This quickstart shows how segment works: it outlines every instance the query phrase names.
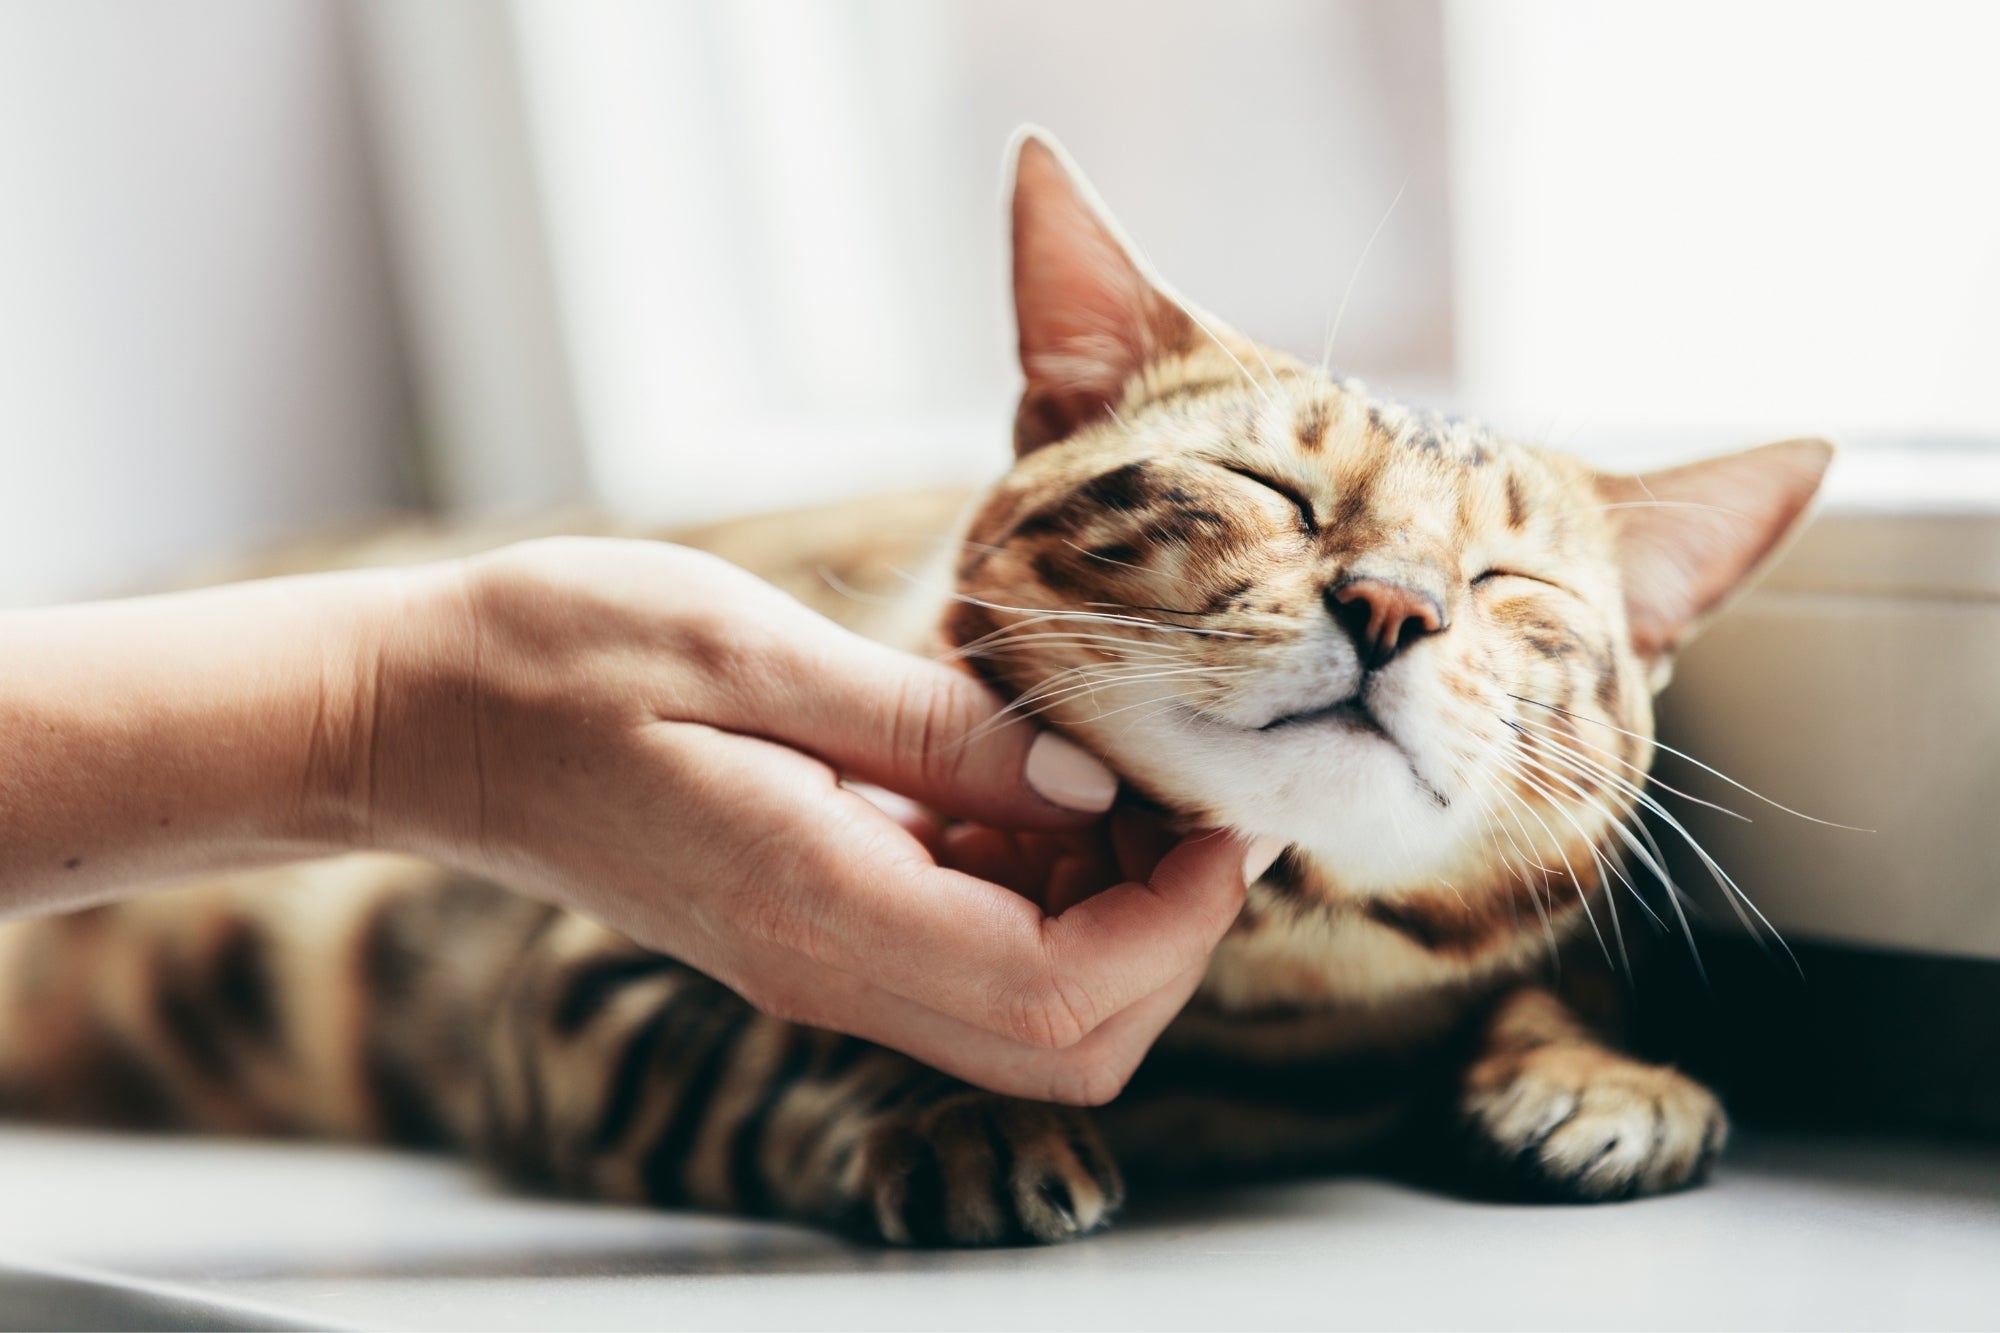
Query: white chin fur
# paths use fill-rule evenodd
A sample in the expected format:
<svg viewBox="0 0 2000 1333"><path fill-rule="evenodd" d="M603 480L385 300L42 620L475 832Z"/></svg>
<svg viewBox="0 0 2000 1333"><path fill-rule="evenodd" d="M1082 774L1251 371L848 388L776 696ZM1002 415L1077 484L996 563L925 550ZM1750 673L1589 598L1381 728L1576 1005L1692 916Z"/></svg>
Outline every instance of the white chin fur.
<svg viewBox="0 0 2000 1333"><path fill-rule="evenodd" d="M1107 712L1095 739L1100 749L1170 802L1206 811L1243 834L1280 837L1306 853L1351 892L1366 893L1442 880L1478 833L1477 802L1461 791L1449 757L1421 744L1426 720L1441 707L1424 669L1405 663L1387 691L1370 690L1388 710L1377 714L1397 740L1337 716L1300 720L1260 730L1273 719L1325 706L1351 693L1360 677L1350 649L1331 638L1299 642L1226 700L1204 700L1201 711L1121 702L1117 712Z"/></svg>
<svg viewBox="0 0 2000 1333"><path fill-rule="evenodd" d="M1249 834L1278 836L1297 846L1352 891L1369 892L1431 880L1443 874L1457 856L1469 831L1464 803L1419 781L1406 754L1385 738L1330 719L1269 732L1237 731L1190 717L1159 726L1146 742L1158 764L1149 766L1172 795L1214 811L1231 827Z"/></svg>

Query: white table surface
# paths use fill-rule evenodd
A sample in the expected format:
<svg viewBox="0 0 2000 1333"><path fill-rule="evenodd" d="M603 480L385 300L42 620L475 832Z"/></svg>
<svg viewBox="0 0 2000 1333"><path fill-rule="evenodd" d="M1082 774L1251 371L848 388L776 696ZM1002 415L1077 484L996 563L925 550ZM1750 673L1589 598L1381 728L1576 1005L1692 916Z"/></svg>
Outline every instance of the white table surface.
<svg viewBox="0 0 2000 1333"><path fill-rule="evenodd" d="M945 1328L1044 1325L1101 1329L1203 1327L2000 1327L2000 1149L1756 1139L1732 1149L1710 1188L1664 1199L1590 1208L1478 1205L1362 1178L1183 1195L1136 1205L1112 1232L1055 1250L903 1253L856 1247L806 1229L509 1197L450 1161L339 1147L110 1136L0 1127L0 1323L457 1328Z"/></svg>

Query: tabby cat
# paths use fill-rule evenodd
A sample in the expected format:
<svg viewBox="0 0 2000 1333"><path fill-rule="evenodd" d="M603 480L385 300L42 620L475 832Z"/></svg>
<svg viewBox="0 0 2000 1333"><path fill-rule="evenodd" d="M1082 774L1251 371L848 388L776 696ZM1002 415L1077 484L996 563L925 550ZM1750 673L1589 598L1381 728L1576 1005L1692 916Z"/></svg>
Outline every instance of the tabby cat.
<svg viewBox="0 0 2000 1333"><path fill-rule="evenodd" d="M1131 250L1057 147L1030 133L1016 149L1011 219L1023 394L1013 470L967 510L952 596L929 624L998 691L1106 757L1135 796L1186 823L1282 837L1289 845L1216 953L1202 988L1118 1098L1092 1111L984 1093L866 1042L765 1017L714 980L580 918L419 862L368 855L256 874L0 932L0 1102L42 1116L443 1145L477 1154L523 1182L582 1196L828 1222L897 1244L1056 1242L1105 1226L1132 1179L1320 1167L1395 1144L1435 1171L1472 1169L1552 1197L1589 1201L1675 1189L1701 1178L1726 1135L1717 1099L1681 1073L1619 1054L1572 1005L1602 985L1634 905L1622 866L1654 857L1630 824L1651 755L1651 700L1686 637L1786 540L1815 493L1831 450L1799 440L1642 477L1619 476L1391 403L1243 338L1170 293ZM794 549L750 562L811 565L842 554Z"/></svg>

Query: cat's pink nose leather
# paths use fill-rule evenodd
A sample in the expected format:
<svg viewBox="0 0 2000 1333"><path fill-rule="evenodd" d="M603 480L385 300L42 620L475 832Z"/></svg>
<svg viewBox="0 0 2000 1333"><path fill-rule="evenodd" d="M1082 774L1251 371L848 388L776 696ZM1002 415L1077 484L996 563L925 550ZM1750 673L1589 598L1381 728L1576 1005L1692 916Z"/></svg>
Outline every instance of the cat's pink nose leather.
<svg viewBox="0 0 2000 1333"><path fill-rule="evenodd" d="M1446 621L1438 601L1428 593L1405 584L1381 578L1359 578L1329 590L1328 605L1353 638L1364 663L1371 668L1382 667L1418 638L1445 629Z"/></svg>

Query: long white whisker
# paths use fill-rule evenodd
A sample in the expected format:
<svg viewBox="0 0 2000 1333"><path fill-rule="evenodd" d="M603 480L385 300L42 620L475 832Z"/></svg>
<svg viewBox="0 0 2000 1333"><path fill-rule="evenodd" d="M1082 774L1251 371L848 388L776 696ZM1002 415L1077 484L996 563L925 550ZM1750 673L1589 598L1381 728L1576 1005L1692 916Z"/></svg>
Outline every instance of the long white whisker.
<svg viewBox="0 0 2000 1333"><path fill-rule="evenodd" d="M989 601L965 593L953 593L954 600L986 609L1032 617L1081 620L1100 624L1121 625L1167 633L1180 633L1206 637L1245 639L1255 637L1246 633L1172 624L1134 615L1121 615L1097 611L1079 611L1050 608L1017 607Z"/></svg>
<svg viewBox="0 0 2000 1333"><path fill-rule="evenodd" d="M1708 978L1691 925L1682 904L1685 893L1665 868L1665 855L1641 822L1639 826L1648 848L1640 847L1623 821L1612 821L1613 830L1639 860L1667 889L1669 905L1676 917L1698 973L1706 985ZM1634 788L1632 794L1647 806L1657 809L1657 804L1642 791ZM1503 717L1503 724L1514 727L1514 722Z"/></svg>
<svg viewBox="0 0 2000 1333"><path fill-rule="evenodd" d="M1579 737L1546 723L1527 718L1515 718L1508 721L1546 731L1561 738L1564 742L1581 745L1613 760L1639 774L1644 782L1686 800L1747 823L1754 822L1750 817L1730 808L1693 795L1660 780L1648 770L1604 747L1595 746Z"/></svg>
<svg viewBox="0 0 2000 1333"><path fill-rule="evenodd" d="M1734 880L1706 850L1678 818L1652 797L1642 792L1636 797L1641 804L1664 821L1679 834L1699 859L1722 891L1722 896L1752 939L1762 942L1765 933L1778 945L1798 972L1803 976L1803 968L1783 936Z"/></svg>
<svg viewBox="0 0 2000 1333"><path fill-rule="evenodd" d="M1039 709L1060 699L1079 692L1091 692L1114 685L1127 686L1168 679L1184 679L1191 676L1210 678L1218 674L1214 669L1202 666L1157 669L1141 666L1122 669L1122 674L1112 674L1104 670L1090 667L1073 667L1057 673L1042 685L1016 699L1009 707L1031 707ZM1076 682L1055 687L1052 683L1071 676L1083 677Z"/></svg>
<svg viewBox="0 0 2000 1333"><path fill-rule="evenodd" d="M1333 320L1324 346L1320 369L1322 373L1329 373L1334 345L1350 300L1374 245L1395 211L1408 187L1409 181L1407 176L1364 245L1352 271Z"/></svg>
<svg viewBox="0 0 2000 1333"><path fill-rule="evenodd" d="M1253 341L1249 345L1252 351L1262 366L1270 380L1271 385L1275 387L1281 384L1278 374L1269 361L1260 345Z"/></svg>
<svg viewBox="0 0 2000 1333"><path fill-rule="evenodd" d="M1543 751L1583 776L1607 782L1639 801L1650 799L1643 788L1596 762L1569 750L1564 746L1556 746L1552 751ZM1654 860L1664 865L1665 853L1648 829L1644 821L1636 818L1630 821L1630 826L1647 845ZM1660 869L1649 866L1670 892L1697 906L1671 877L1666 876ZM1517 720L1502 719L1505 725L1514 726Z"/></svg>
<svg viewBox="0 0 2000 1333"><path fill-rule="evenodd" d="M1562 862L1570 883L1577 893L1579 902L1607 960L1611 961L1611 951L1591 910L1582 881L1568 857L1562 842L1531 805L1509 790L1503 781L1496 786L1503 798L1522 809L1541 826ZM1496 766L1511 774L1511 766L1507 765L1504 756L1495 754Z"/></svg>
<svg viewBox="0 0 2000 1333"><path fill-rule="evenodd" d="M1181 705L1195 696L1185 690L1157 697L1142 700L1097 714L1086 720L1096 723L1140 708L1164 704Z"/></svg>
<svg viewBox="0 0 2000 1333"><path fill-rule="evenodd" d="M1276 411L1279 405L1271 396L1269 389L1255 378L1244 364L1213 330L1186 303L1176 300L1175 304L1186 317L1221 350L1265 400L1267 406Z"/></svg>
<svg viewBox="0 0 2000 1333"><path fill-rule="evenodd" d="M1013 705L1030 706L1040 705L1075 692L1109 687L1114 684L1125 685L1139 684L1155 680L1214 675L1213 669L1203 666L1156 668L1141 666L1124 668L1124 674L1115 675L1093 663L1089 666L1071 667L1057 673L1040 686L1016 699ZM1075 683L1051 689L1051 683L1069 676L1082 677Z"/></svg>
<svg viewBox="0 0 2000 1333"><path fill-rule="evenodd" d="M1510 771L1513 777L1530 788L1576 829L1599 872L1598 883L1606 886L1605 898L1620 961L1627 976L1631 976L1631 964L1616 904L1616 896L1609 888L1607 873L1625 884L1637 899L1637 891L1606 859L1596 846L1596 840L1589 835L1556 795L1516 766ZM1577 886L1579 899L1587 905L1587 896L1580 881L1575 881L1573 869L1572 877Z"/></svg>
<svg viewBox="0 0 2000 1333"><path fill-rule="evenodd" d="M1095 617L1089 614L1055 610L1024 613L1024 618L1001 626L971 642L980 642L1012 635L1027 637L1023 632L1041 625L1058 624L1062 632L1094 632L1097 625L1109 628L1129 628L1124 623ZM1094 628L1090 631L1074 630L1068 625L1060 623L1078 620ZM1121 642L1132 643L1136 641L1118 636L1109 636ZM1161 629L1176 629L1185 627L1160 625Z"/></svg>
<svg viewBox="0 0 2000 1333"><path fill-rule="evenodd" d="M1522 696L1509 694L1518 701L1617 732L1679 757L1749 795L1779 810L1809 822L1848 831L1872 833L1876 830L1847 825L1804 814L1770 798L1701 761L1652 737L1629 731L1610 723L1584 716L1556 706Z"/></svg>
<svg viewBox="0 0 2000 1333"><path fill-rule="evenodd" d="M1582 803L1604 817L1608 826L1630 845L1629 839L1625 832L1623 820L1610 809L1587 793L1578 783L1543 762L1532 754L1526 754L1523 758L1553 781L1559 783L1573 794ZM1626 887L1640 907L1664 930L1665 924L1653 910L1636 887L1617 867L1615 863L1606 863L1615 878ZM1582 835L1584 829L1563 809L1565 815ZM1644 853L1634 848L1634 853L1644 858ZM1593 856L1598 854L1593 843ZM1555 800L1544 790L1543 794Z"/></svg>
<svg viewBox="0 0 2000 1333"><path fill-rule="evenodd" d="M1170 646L1135 642L1110 635L1055 630L1013 635L998 632L972 641L942 656L944 661L1048 650L1060 647L1117 655L1124 660L1172 661L1182 659L1183 654Z"/></svg>
<svg viewBox="0 0 2000 1333"><path fill-rule="evenodd" d="M1064 539L1064 544L1091 559L1140 572L1151 576L1167 578L1187 585L1203 593L1212 594L1217 590L1212 586L1193 579L1110 557L1088 549L1070 539Z"/></svg>
<svg viewBox="0 0 2000 1333"><path fill-rule="evenodd" d="M968 734L963 744L969 744L1004 727L1041 714L1057 704L1077 695L1091 693L1114 684L1138 684L1149 680L1196 675L1207 677L1222 673L1206 667L1180 668L1109 681L1097 675L1069 681L1090 668L1072 667L1056 673L1031 690L1024 693L1007 704L991 719Z"/></svg>
<svg viewBox="0 0 2000 1333"><path fill-rule="evenodd" d="M1579 512L1596 512L1648 508L1678 508L1710 511L1738 518L1749 517L1740 511L1726 507L1696 502L1652 499L1654 500L1618 502L1584 507Z"/></svg>
<svg viewBox="0 0 2000 1333"><path fill-rule="evenodd" d="M1715 860L1678 818L1649 796L1641 795L1640 802L1677 832L1701 861L1723 891L1723 896L1753 939L1762 938L1745 911L1754 916L1763 929L1785 954L1795 969L1803 977L1803 967L1779 931L1734 880Z"/></svg>
<svg viewBox="0 0 2000 1333"><path fill-rule="evenodd" d="M1512 871L1524 888L1528 890L1548 944L1551 966L1560 976L1561 959L1560 946L1554 931L1553 915L1548 900L1548 869L1536 863L1542 871L1541 891L1537 893L1523 865L1503 852L1500 856L1501 864ZM1482 826L1489 834L1504 837L1521 859L1528 859L1513 835L1497 817L1491 796L1494 779L1475 765L1472 775L1477 777L1485 790L1479 792L1480 798L1477 811ZM1452 767L1461 784L1470 786L1464 765L1455 760Z"/></svg>

